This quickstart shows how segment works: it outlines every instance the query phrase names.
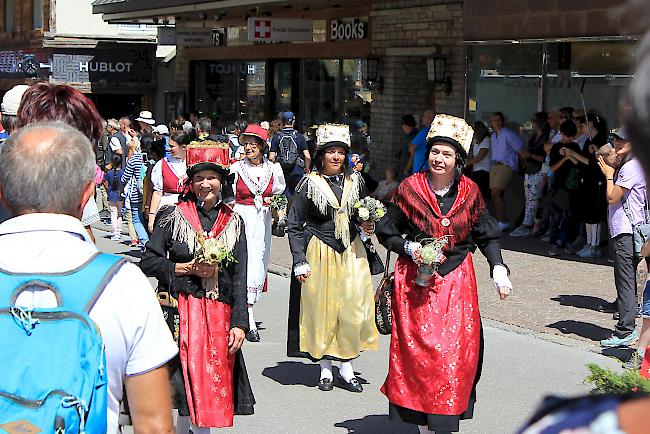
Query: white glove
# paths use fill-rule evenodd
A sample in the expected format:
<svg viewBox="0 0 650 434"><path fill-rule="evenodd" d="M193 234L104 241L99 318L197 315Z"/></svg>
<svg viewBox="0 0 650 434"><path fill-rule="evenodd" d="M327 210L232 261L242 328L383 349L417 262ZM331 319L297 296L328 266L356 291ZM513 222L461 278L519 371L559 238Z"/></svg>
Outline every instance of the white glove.
<svg viewBox="0 0 650 434"><path fill-rule="evenodd" d="M405 241L404 248L406 252L409 256L414 259L414 254L422 248L421 244L418 242Z"/></svg>
<svg viewBox="0 0 650 434"><path fill-rule="evenodd" d="M506 267L502 265L495 265L492 271L493 280L497 293L504 298L512 293L513 286L510 280L508 275L508 271Z"/></svg>
<svg viewBox="0 0 650 434"><path fill-rule="evenodd" d="M297 276L304 275L308 274L311 270L309 264L306 262L305 262L297 264L294 268L294 275Z"/></svg>

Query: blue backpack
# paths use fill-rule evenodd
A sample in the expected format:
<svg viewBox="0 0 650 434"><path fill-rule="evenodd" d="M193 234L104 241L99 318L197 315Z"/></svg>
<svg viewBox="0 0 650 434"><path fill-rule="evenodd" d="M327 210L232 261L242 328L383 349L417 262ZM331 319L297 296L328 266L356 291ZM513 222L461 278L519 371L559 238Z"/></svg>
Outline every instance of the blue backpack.
<svg viewBox="0 0 650 434"><path fill-rule="evenodd" d="M17 433L107 433L107 404L108 376L103 342L99 330L88 314L112 277L126 260L115 256L98 253L82 266L69 272L48 274L19 274L0 270L0 366L2 376L0 382L0 432ZM15 305L18 295L32 287L46 288L55 294L58 307L26 309Z"/></svg>

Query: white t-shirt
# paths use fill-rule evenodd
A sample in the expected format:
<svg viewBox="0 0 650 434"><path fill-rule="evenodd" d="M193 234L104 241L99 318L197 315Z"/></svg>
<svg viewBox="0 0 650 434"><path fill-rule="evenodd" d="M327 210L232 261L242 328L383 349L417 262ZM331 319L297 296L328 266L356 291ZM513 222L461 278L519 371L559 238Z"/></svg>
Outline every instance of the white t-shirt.
<svg viewBox="0 0 650 434"><path fill-rule="evenodd" d="M119 408L122 397L124 377L146 373L163 365L177 354L178 349L164 320L160 306L153 290L147 279L137 266L129 263L123 265L111 280L89 314L100 330L106 350L106 359L108 371L108 433L117 433ZM0 255L0 268L13 272L28 273L46 273L70 271L84 263L99 250L88 241L86 232L79 220L67 215L38 213L15 217L0 224L0 251L12 253ZM51 291L34 290L25 292L18 297L16 304L26 307L56 307L56 299Z"/></svg>
<svg viewBox="0 0 650 434"><path fill-rule="evenodd" d="M486 136L479 144L473 143L472 146L472 155L477 156L481 149L487 149L488 151L487 155L480 161L473 165L473 172L479 171L483 171L490 172L491 168L491 140L489 136Z"/></svg>

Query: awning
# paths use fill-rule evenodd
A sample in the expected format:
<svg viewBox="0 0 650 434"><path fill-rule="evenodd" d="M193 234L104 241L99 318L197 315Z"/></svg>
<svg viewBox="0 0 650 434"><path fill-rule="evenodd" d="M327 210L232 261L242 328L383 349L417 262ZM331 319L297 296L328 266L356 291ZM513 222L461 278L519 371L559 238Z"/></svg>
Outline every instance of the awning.
<svg viewBox="0 0 650 434"><path fill-rule="evenodd" d="M248 6L252 7L270 5L280 3L286 3L286 1L270 0L212 0L187 2L187 0L157 0L155 3L150 0L95 0L92 4L93 14L103 14L103 20L107 22L116 21L125 21L146 18L151 18L172 16L176 14L190 13L195 12L200 13L205 11L236 7Z"/></svg>

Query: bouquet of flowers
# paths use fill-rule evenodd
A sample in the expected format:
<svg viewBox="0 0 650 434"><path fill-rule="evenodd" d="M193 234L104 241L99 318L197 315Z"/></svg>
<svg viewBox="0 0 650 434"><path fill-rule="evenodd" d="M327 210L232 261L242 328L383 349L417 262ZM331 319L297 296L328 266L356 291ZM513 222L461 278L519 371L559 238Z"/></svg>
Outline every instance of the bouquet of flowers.
<svg viewBox="0 0 650 434"><path fill-rule="evenodd" d="M276 194L270 198L270 200L268 203L271 209L277 211L282 210L287 206L288 202L288 200L286 196L282 194Z"/></svg>
<svg viewBox="0 0 650 434"><path fill-rule="evenodd" d="M365 222L369 221L374 222L382 218L386 213L386 208L384 204L380 201L369 196L366 197L356 202L353 207L356 209L357 217L360 222Z"/></svg>
<svg viewBox="0 0 650 434"><path fill-rule="evenodd" d="M443 249L448 243L449 236L444 236L437 238L428 238L421 241L422 246L419 252L420 265L418 267L418 272L415 283L421 286L427 286L431 278L437 271L439 267L446 259L446 258L442 252Z"/></svg>
<svg viewBox="0 0 650 434"><path fill-rule="evenodd" d="M236 262L235 258L227 247L224 242L219 239L215 238L201 236L199 239L199 247L195 252L194 257L196 261L215 266L216 270L214 276L207 278L201 279L201 283L205 293L205 297L214 300L218 300L219 293L218 282L218 272L222 266L226 265L231 262Z"/></svg>
<svg viewBox="0 0 650 434"><path fill-rule="evenodd" d="M219 268L222 264L227 265L228 263L236 261L234 257L225 244L220 240L216 238L212 238L200 237L199 240L200 246L196 251L194 256L196 261L207 264L214 265Z"/></svg>

